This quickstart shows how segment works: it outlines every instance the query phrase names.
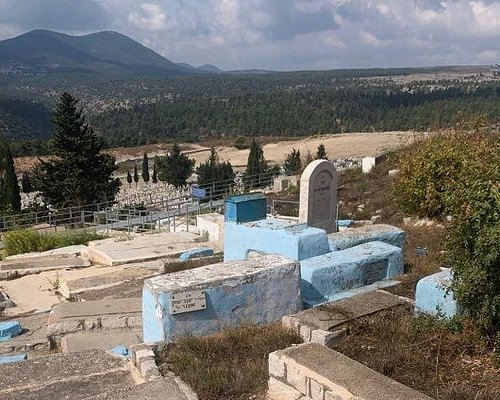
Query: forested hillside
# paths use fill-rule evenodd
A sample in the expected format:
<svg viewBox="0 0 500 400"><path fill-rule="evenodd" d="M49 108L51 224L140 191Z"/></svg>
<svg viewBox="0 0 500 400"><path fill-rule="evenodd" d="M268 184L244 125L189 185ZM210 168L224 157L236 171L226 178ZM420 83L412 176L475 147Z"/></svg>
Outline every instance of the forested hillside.
<svg viewBox="0 0 500 400"><path fill-rule="evenodd" d="M238 135L303 136L320 133L334 133L360 131L407 130L425 130L431 127L446 127L453 123L458 114L465 118L484 113L492 123L500 122L500 80L496 73L485 67L465 68L441 67L437 68L413 69L309 71L257 75L251 74L234 75L226 74L193 76L164 79L133 79L102 82L87 82L37 77L0 78L0 85L4 90L0 102L0 127L8 138L19 140L12 145L17 154L37 154L46 151L50 141L44 140L51 134L50 111L59 93L67 90L79 99L90 123L95 126L106 147L139 145L161 141L194 141L211 137L229 137Z"/></svg>

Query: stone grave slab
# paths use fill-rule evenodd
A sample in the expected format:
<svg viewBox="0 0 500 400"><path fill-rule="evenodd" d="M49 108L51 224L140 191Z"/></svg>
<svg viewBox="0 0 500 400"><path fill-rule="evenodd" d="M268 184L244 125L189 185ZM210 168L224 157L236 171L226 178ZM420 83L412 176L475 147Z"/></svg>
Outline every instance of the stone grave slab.
<svg viewBox="0 0 500 400"><path fill-rule="evenodd" d="M101 350L94 350L85 352L52 355L41 358L14 363L0 365L0 398L12 400L37 400L42 399L61 400L70 398L74 400L82 400L106 391L123 389L135 385L125 359L113 356Z"/></svg>
<svg viewBox="0 0 500 400"><path fill-rule="evenodd" d="M173 341L185 335L201 336L213 334L228 326L236 326L246 323L268 323L278 321L285 315L297 312L302 308L299 285L299 267L295 261L279 256L264 256L259 258L240 261L225 262L155 277L145 281L143 293L143 330L145 343L152 343L162 341ZM180 298L179 308L184 308L187 312L173 313L177 308L172 306L177 300L176 295ZM189 297L185 292L191 292Z"/></svg>
<svg viewBox="0 0 500 400"><path fill-rule="evenodd" d="M342 232L332 233L328 235L328 239L331 251L339 251L365 243L373 241L379 241L403 248L406 235L404 231L396 227L384 224L377 224L375 225L366 225L344 230Z"/></svg>
<svg viewBox="0 0 500 400"><path fill-rule="evenodd" d="M39 256L41 257L25 258L0 262L0 279L9 279L26 275L39 273L44 271L55 270L60 270L89 267L91 264L87 258L70 256Z"/></svg>
<svg viewBox="0 0 500 400"><path fill-rule="evenodd" d="M4 354L22 352L46 352L50 350L50 342L46 335L46 330L48 313L41 313L17 318L22 327L21 334L9 340L0 342L0 354Z"/></svg>
<svg viewBox="0 0 500 400"><path fill-rule="evenodd" d="M122 329L124 330L108 331L103 331L81 332L66 335L61 340L61 348L63 353L70 353L94 349L99 349L109 351L118 346L124 346L128 348L134 344L142 343L142 329Z"/></svg>
<svg viewBox="0 0 500 400"><path fill-rule="evenodd" d="M105 329L113 329L140 328L142 324L141 309L141 302L140 298L126 298L124 299L108 299L92 301L76 302L66 302L54 306L48 318L47 335L53 335L58 336L79 331L87 331Z"/></svg>
<svg viewBox="0 0 500 400"><path fill-rule="evenodd" d="M337 171L331 162L324 160L315 160L309 164L301 175L300 188L299 222L304 223L310 226L324 229L328 234L337 230L336 224L337 214Z"/></svg>
<svg viewBox="0 0 500 400"><path fill-rule="evenodd" d="M73 278L62 278L59 290L61 294L67 298L85 292L93 290L101 290L114 287L133 280L140 279L153 276L159 273L157 271L162 264L158 263L154 265L154 269L150 269L137 266L125 266L118 270L106 273L84 277Z"/></svg>
<svg viewBox="0 0 500 400"><path fill-rule="evenodd" d="M73 257L82 255L87 250L87 246L83 245L72 245L42 252L37 252L27 253L9 256L4 259L6 260L10 260L27 259L39 257L53 256L68 257Z"/></svg>
<svg viewBox="0 0 500 400"><path fill-rule="evenodd" d="M374 291L317 306L306 310L301 311L291 317L296 318L301 325L306 325L312 328L328 331L333 331L341 329L345 327L352 321L385 310L394 308L407 306L408 302L398 296L392 294L384 291L377 290Z"/></svg>
<svg viewBox="0 0 500 400"><path fill-rule="evenodd" d="M433 400L427 396L371 369L364 365L342 354L316 343L305 343L269 354L270 400L282 400L277 397L273 397L273 393L283 393L283 388L289 388L289 392L297 393L305 399L332 399L407 400ZM276 386L281 390L273 391Z"/></svg>
<svg viewBox="0 0 500 400"><path fill-rule="evenodd" d="M114 239L107 239L100 241L89 242L88 248L86 256L93 262L107 266L113 266L155 260L177 255L185 251L198 247L197 243L201 236L191 232L166 232L162 233L141 236L128 240L118 241Z"/></svg>

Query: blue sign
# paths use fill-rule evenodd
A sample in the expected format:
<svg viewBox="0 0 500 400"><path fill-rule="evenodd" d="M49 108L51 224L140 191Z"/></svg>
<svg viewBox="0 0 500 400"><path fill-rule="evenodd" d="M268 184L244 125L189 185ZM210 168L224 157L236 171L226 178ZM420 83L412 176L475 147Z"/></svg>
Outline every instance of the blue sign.
<svg viewBox="0 0 500 400"><path fill-rule="evenodd" d="M191 194L193 197L201 199L206 197L206 189L202 188L195 187L191 187Z"/></svg>

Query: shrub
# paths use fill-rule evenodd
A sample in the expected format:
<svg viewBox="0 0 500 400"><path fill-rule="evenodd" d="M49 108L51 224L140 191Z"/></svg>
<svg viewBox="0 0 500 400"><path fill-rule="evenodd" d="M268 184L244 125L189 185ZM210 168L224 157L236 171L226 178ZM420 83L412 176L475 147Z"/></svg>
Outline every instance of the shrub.
<svg viewBox="0 0 500 400"><path fill-rule="evenodd" d="M39 252L72 245L86 244L90 241L105 238L105 235L100 234L93 231L56 233L42 233L32 230L18 230L5 233L3 238L4 246L4 255L7 256L32 252Z"/></svg>
<svg viewBox="0 0 500 400"><path fill-rule="evenodd" d="M453 285L454 294L461 305L476 321L485 330L492 333L500 330L500 139L499 133L454 131L450 133L438 134L418 140L403 150L398 158L399 176L394 182L392 196L404 211L432 217L436 216L453 215L453 221L447 236L447 262L453 269L454 278Z"/></svg>

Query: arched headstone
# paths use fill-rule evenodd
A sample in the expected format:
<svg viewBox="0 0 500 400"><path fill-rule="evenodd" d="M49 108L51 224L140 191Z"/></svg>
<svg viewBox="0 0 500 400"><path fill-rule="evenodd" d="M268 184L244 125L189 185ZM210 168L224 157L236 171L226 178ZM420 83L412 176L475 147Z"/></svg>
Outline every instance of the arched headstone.
<svg viewBox="0 0 500 400"><path fill-rule="evenodd" d="M308 165L302 174L300 182L300 194L299 221L308 225L324 229L329 233L336 231L337 207L337 171L331 162L324 160L315 160Z"/></svg>

